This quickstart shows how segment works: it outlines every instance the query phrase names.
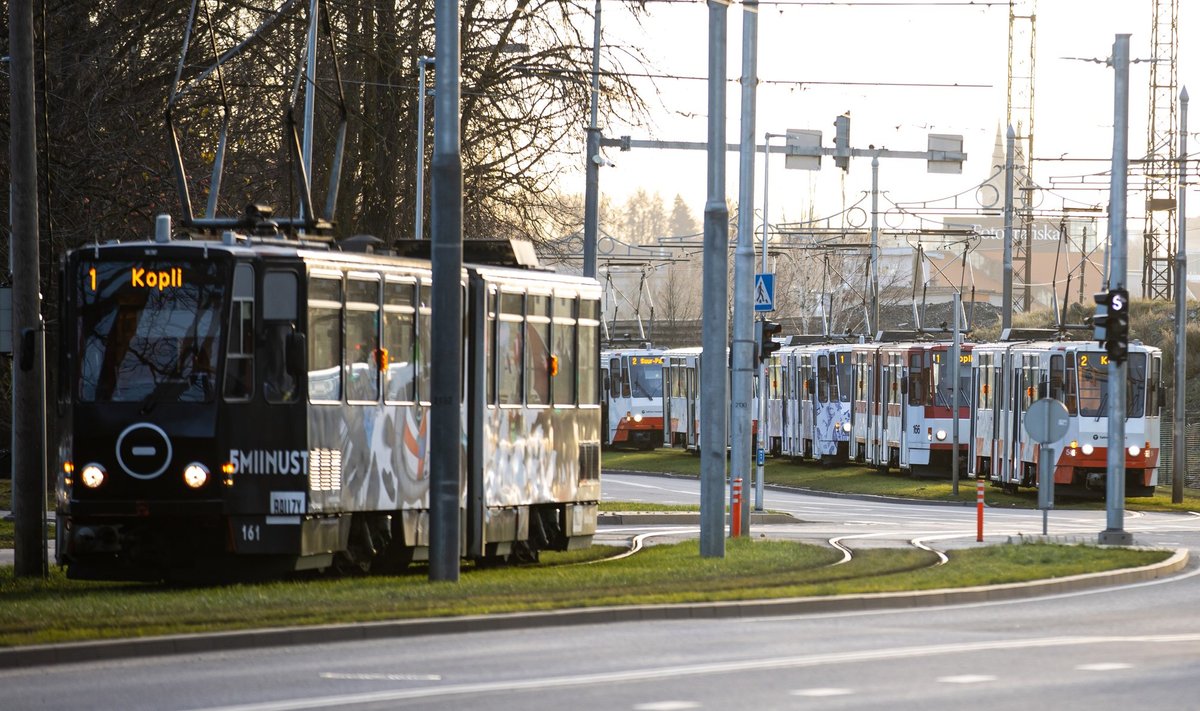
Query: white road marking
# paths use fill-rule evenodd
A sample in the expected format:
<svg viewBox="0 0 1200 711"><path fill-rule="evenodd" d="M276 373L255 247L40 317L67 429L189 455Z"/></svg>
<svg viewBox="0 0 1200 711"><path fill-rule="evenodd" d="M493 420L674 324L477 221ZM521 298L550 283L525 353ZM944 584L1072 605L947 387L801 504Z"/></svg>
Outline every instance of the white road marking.
<svg viewBox="0 0 1200 711"><path fill-rule="evenodd" d="M700 704L695 702L687 701L663 701L659 702L653 702L634 705L632 708L636 711L681 711L687 709L691 709L700 708Z"/></svg>
<svg viewBox="0 0 1200 711"><path fill-rule="evenodd" d="M970 652L1112 645L1149 644L1157 647L1166 644L1200 644L1200 633L1168 635L1072 636L956 643L738 660L549 677L533 677L503 681L490 681L327 696L314 696L212 708L205 711L288 711L365 704L382 704L403 700L491 694L510 691L536 691L554 688L572 688L748 672L844 665L848 663L886 661L900 659L917 659L939 655L957 657Z"/></svg>
<svg viewBox="0 0 1200 711"><path fill-rule="evenodd" d="M1115 662L1109 663L1099 663L1078 665L1074 668L1081 671L1110 671L1127 669L1132 668L1131 664Z"/></svg>
<svg viewBox="0 0 1200 711"><path fill-rule="evenodd" d="M797 696L818 698L823 697L829 697L853 694L853 690L841 688L813 688L809 689L794 690L789 693L792 695Z"/></svg>
<svg viewBox="0 0 1200 711"><path fill-rule="evenodd" d="M394 681L438 681L442 679L441 675L431 674L404 674L382 673L350 673L323 672L318 675L321 679L343 680L354 680L373 681L377 680Z"/></svg>
<svg viewBox="0 0 1200 711"><path fill-rule="evenodd" d="M990 675L959 675L955 676L938 677L937 682L944 683L963 684L982 683L991 681L995 681L997 677Z"/></svg>

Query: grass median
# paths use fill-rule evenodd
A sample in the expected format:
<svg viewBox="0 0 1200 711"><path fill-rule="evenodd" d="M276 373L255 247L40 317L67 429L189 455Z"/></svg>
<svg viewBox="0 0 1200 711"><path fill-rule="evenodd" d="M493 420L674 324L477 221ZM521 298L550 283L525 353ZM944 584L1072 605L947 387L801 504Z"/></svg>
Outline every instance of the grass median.
<svg viewBox="0 0 1200 711"><path fill-rule="evenodd" d="M973 504L976 500L976 481L962 473L956 495L949 478L916 478L893 470L886 473L856 465L823 466L813 462L792 462L784 458L768 458L764 468L765 482L771 484L809 489L815 491ZM699 477L700 456L682 450L667 448L648 451L604 450L602 464L604 470L664 473ZM1139 511L1200 511L1200 492L1187 488L1182 504L1172 504L1170 486L1160 486L1154 497L1126 498L1125 509ZM1037 508L1037 489L1023 489L1015 494L1008 494L998 487L988 486L984 488L986 505L994 507ZM1103 499L1079 499L1057 496L1055 509L1086 509L1102 510L1106 507Z"/></svg>
<svg viewBox="0 0 1200 711"><path fill-rule="evenodd" d="M952 551L948 565L936 566L934 554L916 549L869 549L857 553L849 564L832 565L842 554L826 547L784 541L731 539L724 558L700 558L697 541L654 546L634 556L587 565L577 564L609 555L614 551L600 546L573 553L544 555L540 565L476 569L465 565L458 583L431 583L420 566L407 576L322 579L190 588L155 585L70 581L57 569L49 579L14 579L11 567L0 568L0 646L6 646L259 628L560 609L596 606L721 601L933 589L1016 582L1146 565L1166 559L1169 552L1032 543L1006 546L990 546Z"/></svg>

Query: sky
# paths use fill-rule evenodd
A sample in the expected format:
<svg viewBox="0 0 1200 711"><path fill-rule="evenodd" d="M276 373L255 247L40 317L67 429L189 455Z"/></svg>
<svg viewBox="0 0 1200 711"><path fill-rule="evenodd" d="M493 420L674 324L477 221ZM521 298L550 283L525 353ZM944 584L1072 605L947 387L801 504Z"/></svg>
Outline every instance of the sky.
<svg viewBox="0 0 1200 711"><path fill-rule="evenodd" d="M763 3L758 22L758 87L755 138L760 146L766 132L781 134L790 129L822 130L824 147L832 146L834 117L851 112L851 147L925 151L929 133L962 135L968 159L961 175L927 174L924 160L883 159L879 171L883 202L944 204L951 195L971 201L976 186L990 174L997 133L1005 124L1008 63L1008 3L977 2L802 2ZM1114 71L1104 64L1084 60L1109 58L1116 34L1130 34L1130 158L1146 153L1150 63L1151 34L1154 0L1027 0L1024 6L1035 8L1036 51L1034 83L1034 179L1043 186L1065 185L1077 176L1105 171L1112 153ZM604 45L641 45L655 62L651 73L698 79L637 80L651 109L649 127L631 127L618 116L600 116L604 137L704 142L708 128L708 6L700 2L650 2L650 17L638 28L617 1L607 0L602 11ZM668 208L678 193L701 222L707 197L707 155L702 151L605 148L610 165L600 171L601 194L619 205L638 188L660 193ZM771 158L768 202L771 221L830 216L859 201L870 189L870 159L853 158L847 174L824 158L821 171L785 170L782 156ZM728 141L736 143L740 134L743 6L734 3L727 11L728 41L726 120ZM1200 16L1200 2L1179 1L1178 87L1193 82L1200 97L1200 58L1188 45ZM1049 190L1046 206L1107 203L1107 176L1091 179L1105 190ZM726 155L726 198L738 201L739 158L734 152ZM756 156L755 209L764 207L762 153ZM1130 195L1129 217L1141 217L1140 201ZM568 191L582 193L582 174Z"/></svg>

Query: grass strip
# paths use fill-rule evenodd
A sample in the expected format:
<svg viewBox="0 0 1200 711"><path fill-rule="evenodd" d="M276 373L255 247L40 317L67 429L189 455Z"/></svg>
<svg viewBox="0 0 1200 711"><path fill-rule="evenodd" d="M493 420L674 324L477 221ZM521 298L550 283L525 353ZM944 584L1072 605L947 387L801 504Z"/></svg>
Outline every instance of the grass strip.
<svg viewBox="0 0 1200 711"><path fill-rule="evenodd" d="M917 478L895 471L883 472L857 465L824 466L813 462L793 462L783 458L769 458L764 467L765 481L771 484L796 487L825 492L974 504L976 499L976 481L961 473L957 496L948 475L945 479ZM650 451L604 450L602 462L603 469L662 473L699 477L700 456L686 451L664 448ZM1171 503L1171 486L1159 486L1154 497L1126 498L1125 509L1137 511L1200 511L1200 492L1186 488L1183 503ZM985 500L988 507L1037 508L1037 489L1023 489L1016 494L1005 493L1002 489L988 485L985 489ZM1074 499L1059 495L1055 502L1055 508L1071 510L1104 510L1104 499Z"/></svg>
<svg viewBox="0 0 1200 711"><path fill-rule="evenodd" d="M14 579L11 567L0 568L0 645L6 646L284 626L324 624L632 604L651 604L756 599L929 589L1024 581L1145 565L1165 559L1169 552L1032 543L965 549L951 553L951 563L933 568L934 555L915 549L870 549L858 552L849 564L830 566L841 554L826 547L784 541L728 539L725 558L700 558L698 541L653 546L638 555L593 565L570 565L614 552L601 547L568 554L543 555L543 562L534 566L477 569L466 565L457 584L430 583L422 567L405 576L298 580L270 583L188 588L141 584L70 581L57 569L48 580Z"/></svg>

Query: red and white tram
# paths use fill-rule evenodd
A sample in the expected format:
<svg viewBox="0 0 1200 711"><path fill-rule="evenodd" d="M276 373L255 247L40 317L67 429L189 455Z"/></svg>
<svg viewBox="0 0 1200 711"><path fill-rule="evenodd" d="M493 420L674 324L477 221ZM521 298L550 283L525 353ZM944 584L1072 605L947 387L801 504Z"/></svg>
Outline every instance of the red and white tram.
<svg viewBox="0 0 1200 711"><path fill-rule="evenodd" d="M978 345L973 352L974 389L976 400L975 426L971 444L971 470L1010 490L1037 484L1038 461L1042 448L1025 431L1023 419L1033 401L1049 396L1065 403L1069 417L1068 430L1057 450L1053 479L1058 486L1105 491L1107 472L1109 405L1107 401L1109 368L1107 353L1093 342L1029 341ZM1160 451L1161 350L1138 343L1128 345L1125 444L1126 496L1152 496L1157 482Z"/></svg>

